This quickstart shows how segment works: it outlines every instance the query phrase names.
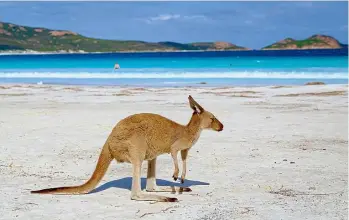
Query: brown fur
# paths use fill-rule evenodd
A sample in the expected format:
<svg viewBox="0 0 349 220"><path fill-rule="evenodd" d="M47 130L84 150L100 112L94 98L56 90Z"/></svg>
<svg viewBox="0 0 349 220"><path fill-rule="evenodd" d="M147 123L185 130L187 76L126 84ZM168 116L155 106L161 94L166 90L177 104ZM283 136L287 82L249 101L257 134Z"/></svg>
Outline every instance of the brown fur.
<svg viewBox="0 0 349 220"><path fill-rule="evenodd" d="M104 145L94 172L91 178L84 184L79 186L54 188L32 191L32 193L49 194L84 194L89 192L95 188L104 175L113 158L119 162L127 162L132 164L133 170L132 180L131 199L138 200L156 201L173 202L178 200L176 198L172 198L150 194L143 193L141 190L140 178L141 180L141 165L144 160L148 160L148 166L146 191L157 192L163 191L172 192L176 190L188 192L192 190L188 188L182 187L156 186L156 157L165 153L171 153L175 164L175 172L174 176L178 177L178 171L177 152L181 151L183 165L182 182L185 178L186 166L186 159L189 149L195 144L203 129L210 129L220 131L223 129L223 124L216 119L213 114L205 110L189 95L189 103L194 112L188 124L184 126L162 116L156 114L144 113L132 115L122 120L116 125L107 139Z"/></svg>

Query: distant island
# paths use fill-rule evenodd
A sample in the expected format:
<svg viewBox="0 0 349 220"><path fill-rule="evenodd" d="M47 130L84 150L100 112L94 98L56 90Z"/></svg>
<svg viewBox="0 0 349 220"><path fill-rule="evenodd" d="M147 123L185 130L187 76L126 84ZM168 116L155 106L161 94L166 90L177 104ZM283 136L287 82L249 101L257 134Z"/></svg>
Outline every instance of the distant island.
<svg viewBox="0 0 349 220"><path fill-rule="evenodd" d="M35 27L23 26L10 23L0 22L0 53L78 53L95 53L118 52L165 52L188 51L243 51L252 49L221 41L215 42L198 42L192 43L162 42L153 43L151 42L127 40L109 40L86 37L75 32L63 30L55 30ZM288 38L263 48L261 50L308 49L341 48L345 46L332 37L323 35L315 35L304 40L296 40Z"/></svg>
<svg viewBox="0 0 349 220"><path fill-rule="evenodd" d="M263 50L281 50L302 49L339 49L348 46L337 42L339 41L330 36L322 35L315 35L303 40L296 40L291 38L287 38L285 39L265 47L261 49Z"/></svg>
<svg viewBox="0 0 349 220"><path fill-rule="evenodd" d="M94 38L86 37L74 32L61 30L54 30L43 28L39 28L17 25L9 23L0 22L0 51L25 51L48 52L119 52L156 51L182 51L186 50L191 51L197 51L202 50L206 51L213 50L249 50L249 49L226 42L203 42L183 44L174 42L161 42L155 43L140 41L129 41L96 39Z"/></svg>

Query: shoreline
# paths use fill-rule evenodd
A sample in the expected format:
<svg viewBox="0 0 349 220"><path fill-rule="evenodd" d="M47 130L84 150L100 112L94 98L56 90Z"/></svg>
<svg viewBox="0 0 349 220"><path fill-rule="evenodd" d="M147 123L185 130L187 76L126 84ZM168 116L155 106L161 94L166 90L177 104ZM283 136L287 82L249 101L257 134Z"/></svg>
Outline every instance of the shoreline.
<svg viewBox="0 0 349 220"><path fill-rule="evenodd" d="M6 52L0 51L0 56L15 55L59 55L63 54L65 55L70 54L74 55L75 54L122 54L143 53L185 53L206 52L240 52L244 51L249 52L275 51L309 51L330 50L334 50L339 51L347 48L317 48L305 49L299 48L291 49L293 48L285 49L276 49L272 48L274 49L246 49L224 50L180 50L166 51L168 50L160 51L124 51L102 52L78 52L74 51L70 52L69 51L65 52L49 52L31 51L27 51L19 52L21 51L10 52Z"/></svg>
<svg viewBox="0 0 349 220"><path fill-rule="evenodd" d="M36 88L54 87L87 88L93 89L100 88L122 89L126 88L130 89L134 88L159 89L207 89L242 88L266 89L271 88L300 88L311 87L315 88L324 87L344 87L349 85L348 83L321 84L313 84L315 85L307 84L284 84L254 85L221 85L205 83L198 83L190 85L176 85L172 84L154 85L141 85L133 84L135 85L127 84L123 85L103 84L65 84L55 83L51 84L37 83L0 83L0 88L4 89L20 87L25 88ZM309 81L306 83L314 83L318 82L323 83L319 81Z"/></svg>
<svg viewBox="0 0 349 220"><path fill-rule="evenodd" d="M133 87L156 88L194 88L227 87L252 87L256 88L261 87L271 87L275 86L282 87L297 87L306 86L307 83L319 82L329 86L348 85L348 80L340 80L336 79L330 80L301 80L297 83L286 83L285 81L281 82L271 83L244 83L240 82L224 83L211 82L203 80L199 80L195 82L168 81L162 82L132 82L128 81L118 82L90 82L90 83L78 81L78 80L69 82L63 81L52 81L48 82L44 80L37 79L33 79L29 82L25 82L10 80L5 81L7 82L0 81L0 86L16 85L31 86L35 85L42 86L74 86L85 87L83 86L92 87ZM288 80L292 82L294 80Z"/></svg>
<svg viewBox="0 0 349 220"><path fill-rule="evenodd" d="M0 52L0 55L44 55L63 54L110 54L117 53L115 54L124 53L128 54L137 53L180 53L199 52L222 52L241 51L255 51L253 50L248 50L240 49L242 50L236 49L238 50L174 50L166 51L168 50L160 51L123 51L103 52L55 52L38 52L40 51L29 52L23 51L25 52L10 52L4 53Z"/></svg>

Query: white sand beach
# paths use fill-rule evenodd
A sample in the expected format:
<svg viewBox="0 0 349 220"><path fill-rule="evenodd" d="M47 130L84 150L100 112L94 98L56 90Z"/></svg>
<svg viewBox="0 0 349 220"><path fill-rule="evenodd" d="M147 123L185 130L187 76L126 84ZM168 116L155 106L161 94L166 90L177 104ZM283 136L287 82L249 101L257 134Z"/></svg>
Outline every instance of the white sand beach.
<svg viewBox="0 0 349 220"><path fill-rule="evenodd" d="M348 219L348 92L348 85L327 85L282 87L166 88L145 88L45 85L4 85L0 86L0 214L0 219L65 219L213 219L265 219L269 220ZM192 113L187 100L189 93L205 108L214 114L224 125L223 132L204 131L196 144L189 152L186 186L190 186L193 191L181 194L161 193L155 194L178 197L179 203L161 203L134 201L130 199L131 177L131 165L113 162L95 192L87 195L44 195L30 194L30 190L36 190L50 187L69 186L81 184L88 180L94 169L101 149L112 129L118 121L134 113L147 112L157 113L183 124L188 122ZM174 168L170 154L158 156L157 177L159 185L181 185L171 180ZM146 161L142 173L144 183L146 172Z"/></svg>

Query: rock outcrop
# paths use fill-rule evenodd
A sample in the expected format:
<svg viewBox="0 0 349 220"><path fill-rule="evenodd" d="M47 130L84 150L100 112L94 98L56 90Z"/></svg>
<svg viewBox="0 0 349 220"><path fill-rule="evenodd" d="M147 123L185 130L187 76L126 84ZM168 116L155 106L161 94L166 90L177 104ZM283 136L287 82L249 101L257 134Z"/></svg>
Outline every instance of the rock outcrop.
<svg viewBox="0 0 349 220"><path fill-rule="evenodd" d="M291 38L287 38L266 47L262 48L262 50L273 50L294 49L335 49L342 48L342 45L334 38L330 36L324 35L315 35L303 40L296 40Z"/></svg>

